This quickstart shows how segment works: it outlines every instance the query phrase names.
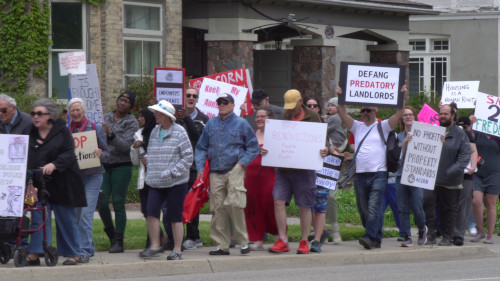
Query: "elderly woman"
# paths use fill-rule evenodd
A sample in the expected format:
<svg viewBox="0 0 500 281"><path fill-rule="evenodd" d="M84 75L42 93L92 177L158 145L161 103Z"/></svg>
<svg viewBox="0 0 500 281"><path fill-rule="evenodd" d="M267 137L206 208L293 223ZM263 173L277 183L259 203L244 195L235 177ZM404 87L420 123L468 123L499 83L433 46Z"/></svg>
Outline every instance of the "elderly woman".
<svg viewBox="0 0 500 281"><path fill-rule="evenodd" d="M57 241L58 254L68 258L63 265L76 265L79 258L79 247L75 208L87 206L84 187L75 155L73 137L63 120L59 119L59 107L48 99L42 99L35 102L31 113L33 124L30 134L28 161L28 169L41 169L46 178L46 188L49 193L47 209L49 215L46 221L47 241L52 241L51 234L51 212L53 209L56 219ZM32 233L27 260L27 265L40 265L39 255L44 252L42 243L43 231ZM42 212L32 212L32 228L42 222Z"/></svg>
<svg viewBox="0 0 500 281"><path fill-rule="evenodd" d="M79 255L80 253L79 263L88 263L91 256L93 256L95 249L93 241L93 219L103 179L104 168L101 164L99 167L89 168L81 170L80 171L85 189L85 193L87 202L87 207L79 208L76 209L76 214L80 244ZM85 116L86 107L83 101L79 98L72 98L67 105L67 109L71 118L70 125L70 132L75 133L90 131L95 131L97 138L98 147L94 150L96 157L105 162L109 159L109 153L106 138L106 134L103 128L88 120Z"/></svg>
<svg viewBox="0 0 500 281"><path fill-rule="evenodd" d="M156 122L159 126L155 127L151 133L148 146L148 153L144 157L147 164L146 176L145 183L151 187L148 194L147 213L147 220L148 228L151 244L149 248L140 253L140 257L147 258L160 256L161 252L160 241L160 229L159 218L162 207L166 202L167 206L167 210L166 214L172 226L174 242L174 248L171 254L166 258L169 260L182 260L181 247L184 229L183 230L182 217L184 200L188 186L187 183L189 179L190 169L193 159L193 150L188 135L182 126L175 123L175 108L169 102L162 100L156 105L150 106L149 109L154 112Z"/></svg>

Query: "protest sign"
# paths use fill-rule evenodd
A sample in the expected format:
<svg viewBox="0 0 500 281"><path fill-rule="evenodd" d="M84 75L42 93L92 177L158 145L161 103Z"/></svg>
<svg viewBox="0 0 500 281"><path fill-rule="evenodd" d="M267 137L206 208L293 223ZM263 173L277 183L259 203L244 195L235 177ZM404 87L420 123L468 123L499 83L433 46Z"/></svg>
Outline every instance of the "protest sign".
<svg viewBox="0 0 500 281"><path fill-rule="evenodd" d="M29 136L25 135L16 135L0 134L0 216L8 216L21 217L23 212L26 181Z"/></svg>
<svg viewBox="0 0 500 281"><path fill-rule="evenodd" d="M403 105L403 94L400 94L400 88L404 85L405 77L405 70L404 66L384 64L369 64L363 63L341 62L339 85L343 89L343 94L339 96L339 104L345 104L366 106L373 105L371 106L394 107L401 108Z"/></svg>
<svg viewBox="0 0 500 281"><path fill-rule="evenodd" d="M99 158L95 152L95 150L98 146L96 134L96 131L92 130L93 131L88 131L77 133L73 133L73 137L75 145L75 153L78 164L80 169L84 169L102 166Z"/></svg>
<svg viewBox="0 0 500 281"><path fill-rule="evenodd" d="M433 108L426 104L425 103L421 110L418 114L418 121L426 124L439 125L440 125L439 120L439 115Z"/></svg>
<svg viewBox="0 0 500 281"><path fill-rule="evenodd" d="M441 100L442 104L450 104L454 101L456 103L458 108L475 108L474 101L475 101L479 86L479 81L454 81L452 82L445 82L442 91L442 96Z"/></svg>
<svg viewBox="0 0 500 281"><path fill-rule="evenodd" d="M238 117L241 111L240 106L244 103L248 89L243 87L241 87L218 81L211 79L205 78L202 83L201 87L199 91L199 100L196 107L210 118L214 117L218 115L218 107L216 101L220 94L227 93L231 95L234 99L234 112Z"/></svg>
<svg viewBox="0 0 500 281"><path fill-rule="evenodd" d="M78 98L82 99L85 104L86 108L85 115L90 122L93 122L101 126L103 122L103 114L100 91L97 74L96 65L94 64L88 64L86 67L86 74L75 75L71 75L69 79L69 83L71 98Z"/></svg>
<svg viewBox="0 0 500 281"><path fill-rule="evenodd" d="M66 76L69 74L75 75L76 74L86 74L86 59L85 52L68 52L64 53L58 53L59 61L60 76Z"/></svg>
<svg viewBox="0 0 500 281"><path fill-rule="evenodd" d="M473 130L480 131L492 135L496 136L500 136L500 99L499 97L479 92L477 95L475 115L477 120L472 126Z"/></svg>
<svg viewBox="0 0 500 281"><path fill-rule="evenodd" d="M404 164L401 179L401 183L407 185L426 189L433 190L436 179L442 147L441 136L445 134L446 127L437 126L414 121L411 129L412 139L408 144L404 160Z"/></svg>
<svg viewBox="0 0 500 281"><path fill-rule="evenodd" d="M262 157L262 165L267 166L302 169L313 170L317 170L323 168L323 159L320 155L320 150L325 147L327 127L326 123L291 121L266 119L264 138L264 143L269 152Z"/></svg>
<svg viewBox="0 0 500 281"><path fill-rule="evenodd" d="M334 190L336 189L337 180L339 179L341 166L344 158L338 155L331 155L331 154L324 158L323 164L323 168L315 171L317 175L316 180L316 185L329 189Z"/></svg>
<svg viewBox="0 0 500 281"><path fill-rule="evenodd" d="M244 68L232 70L225 72L211 75L193 79L189 80L189 85L199 90L204 79L207 78L246 88L248 89L244 104L245 104L245 108L242 115L244 116L253 114L254 112L251 101L251 96L253 89L250 75L249 70Z"/></svg>
<svg viewBox="0 0 500 281"><path fill-rule="evenodd" d="M184 90L185 70L181 68L165 68L155 67L154 88L155 93L157 101L164 100L170 102L178 111L184 107Z"/></svg>

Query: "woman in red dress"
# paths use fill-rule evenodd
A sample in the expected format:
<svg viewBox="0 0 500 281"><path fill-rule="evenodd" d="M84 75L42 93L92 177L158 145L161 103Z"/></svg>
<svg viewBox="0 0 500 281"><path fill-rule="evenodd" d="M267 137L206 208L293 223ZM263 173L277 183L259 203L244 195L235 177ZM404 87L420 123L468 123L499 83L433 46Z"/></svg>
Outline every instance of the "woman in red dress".
<svg viewBox="0 0 500 281"><path fill-rule="evenodd" d="M267 154L268 150L263 147L265 124L267 119L273 119L273 113L269 108L265 107L257 110L255 114L255 121L258 129L255 131L260 147L260 154L247 166L244 184L247 191L247 205L245 211L246 222L249 240L253 242L249 245L251 250L263 250L263 241L265 233L269 233L275 235L278 233L275 219L274 202L272 193L275 181L275 169L272 167L266 167L261 165L262 156Z"/></svg>

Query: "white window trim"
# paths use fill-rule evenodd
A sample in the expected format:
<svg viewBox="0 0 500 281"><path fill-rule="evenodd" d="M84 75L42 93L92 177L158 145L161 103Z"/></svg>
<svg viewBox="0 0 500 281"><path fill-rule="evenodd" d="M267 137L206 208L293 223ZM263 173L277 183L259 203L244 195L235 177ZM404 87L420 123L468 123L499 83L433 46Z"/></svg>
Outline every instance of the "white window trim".
<svg viewBox="0 0 500 281"><path fill-rule="evenodd" d="M122 41L123 50L122 48L123 58L123 84L125 88L125 78L129 77L134 78L140 77L146 74L140 73L142 74L128 74L125 72L126 68L125 61L125 41L138 41L145 42L143 41L154 42L158 42L160 43L159 56L160 60L159 62L160 66L163 65L163 56L162 58L163 48L162 39L153 38L135 37L123 37L123 43ZM151 76L155 75L153 73L154 69L151 69L152 73L152 74L147 76ZM141 55L141 61L143 58L141 53ZM143 71L142 69L141 72Z"/></svg>
<svg viewBox="0 0 500 281"><path fill-rule="evenodd" d="M160 29L159 31L136 29L125 28L125 16L123 16L123 33L126 34L138 34L143 35L162 36L163 34L163 8L162 4L145 3L135 2L124 1L123 4L124 9L125 9L125 5L138 6L152 7L156 7L159 8L159 16L160 24L159 22Z"/></svg>

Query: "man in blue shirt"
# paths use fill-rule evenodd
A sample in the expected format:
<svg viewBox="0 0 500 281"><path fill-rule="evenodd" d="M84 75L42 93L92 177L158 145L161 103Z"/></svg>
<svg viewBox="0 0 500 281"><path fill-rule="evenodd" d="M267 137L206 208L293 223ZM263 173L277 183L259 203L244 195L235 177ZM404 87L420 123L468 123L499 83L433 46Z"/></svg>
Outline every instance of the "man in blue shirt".
<svg viewBox="0 0 500 281"><path fill-rule="evenodd" d="M210 255L230 255L229 250L231 238L229 219L232 221L233 235L237 243L241 245L241 254L248 254L250 250L248 246L248 238L244 210L246 206L246 190L244 186L245 168L257 155L260 151L256 136L248 122L234 113L234 98L229 94L223 93L218 97L217 102L219 112L218 116L208 121L196 146L195 155L196 166L198 173L198 177L202 177L205 162L208 156L210 163L210 207L213 214L210 231L210 236L217 245L215 251L210 251Z"/></svg>

